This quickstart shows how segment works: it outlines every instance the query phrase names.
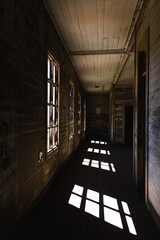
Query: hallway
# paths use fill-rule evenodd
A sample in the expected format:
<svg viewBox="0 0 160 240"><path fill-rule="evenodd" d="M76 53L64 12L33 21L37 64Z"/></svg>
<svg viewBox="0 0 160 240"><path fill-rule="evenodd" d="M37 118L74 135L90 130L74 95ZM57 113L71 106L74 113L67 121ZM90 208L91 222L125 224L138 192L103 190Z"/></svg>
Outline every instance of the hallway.
<svg viewBox="0 0 160 240"><path fill-rule="evenodd" d="M121 239L125 240L134 239L145 240L158 239L158 233L148 212L144 203L143 195L135 192L132 186L132 150L123 146L113 145L105 140L87 139L67 163L60 171L43 200L37 208L34 213L19 233L15 237L16 240L25 239L31 239L48 240L53 239L57 240L64 239L93 239L97 240L110 239ZM132 227L132 219L136 230ZM14 239L12 234L10 239ZM129 223L127 224L127 218Z"/></svg>

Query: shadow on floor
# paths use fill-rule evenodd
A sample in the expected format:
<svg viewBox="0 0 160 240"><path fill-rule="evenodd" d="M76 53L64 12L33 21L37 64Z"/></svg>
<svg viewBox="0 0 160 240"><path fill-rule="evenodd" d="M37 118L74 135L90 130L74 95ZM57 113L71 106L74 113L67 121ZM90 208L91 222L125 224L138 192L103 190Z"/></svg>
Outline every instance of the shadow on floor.
<svg viewBox="0 0 160 240"><path fill-rule="evenodd" d="M109 239L123 239L154 240L159 239L157 231L144 204L143 196L135 192L132 186L132 149L128 149L122 146L114 146L104 140L88 139L67 164L57 177L43 200L25 226L16 234L15 238L11 237L8 239L47 240L54 239L58 240L67 239L72 239L76 240L81 239L94 239L98 240Z"/></svg>

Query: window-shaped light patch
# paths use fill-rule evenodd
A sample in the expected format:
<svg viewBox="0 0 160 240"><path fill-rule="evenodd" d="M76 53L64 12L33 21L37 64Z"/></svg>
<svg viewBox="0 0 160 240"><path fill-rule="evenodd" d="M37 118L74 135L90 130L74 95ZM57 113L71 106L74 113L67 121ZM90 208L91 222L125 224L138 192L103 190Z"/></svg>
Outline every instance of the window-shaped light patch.
<svg viewBox="0 0 160 240"><path fill-rule="evenodd" d="M110 151L107 151L107 154L110 155Z"/></svg>
<svg viewBox="0 0 160 240"><path fill-rule="evenodd" d="M86 195L87 198L96 202L99 202L99 193L95 191L88 189L87 192L87 197Z"/></svg>
<svg viewBox="0 0 160 240"><path fill-rule="evenodd" d="M84 165L89 166L90 162L90 159L87 159L85 157L82 163L82 165Z"/></svg>
<svg viewBox="0 0 160 240"><path fill-rule="evenodd" d="M105 142L105 145L107 145L107 142Z"/></svg>
<svg viewBox="0 0 160 240"><path fill-rule="evenodd" d="M121 218L120 213L114 210L110 209L106 207L104 207L104 220L109 223L113 225L122 229L123 229L122 221Z"/></svg>
<svg viewBox="0 0 160 240"><path fill-rule="evenodd" d="M109 163L103 162L101 162L101 169L105 169L104 170L110 171Z"/></svg>
<svg viewBox="0 0 160 240"><path fill-rule="evenodd" d="M99 162L95 160L92 160L91 163L91 167L99 168Z"/></svg>
<svg viewBox="0 0 160 240"><path fill-rule="evenodd" d="M85 205L85 212L86 212L98 218L99 218L99 204L96 203L92 201L88 200L86 200Z"/></svg>
<svg viewBox="0 0 160 240"><path fill-rule="evenodd" d="M106 150L102 150L101 148L100 153L102 154L106 154Z"/></svg>
<svg viewBox="0 0 160 240"><path fill-rule="evenodd" d="M96 144L99 144L99 141L95 141Z"/></svg>
<svg viewBox="0 0 160 240"><path fill-rule="evenodd" d="M113 163L110 163L112 171L115 172L116 172L115 168Z"/></svg>
<svg viewBox="0 0 160 240"><path fill-rule="evenodd" d="M81 197L83 193L83 190L84 188L78 185L74 185L71 196L70 195L69 201L68 203L73 206L78 207L76 208L80 208L82 197Z"/></svg>
<svg viewBox="0 0 160 240"><path fill-rule="evenodd" d="M99 153L99 149L94 149L94 153Z"/></svg>
<svg viewBox="0 0 160 240"><path fill-rule="evenodd" d="M126 218L127 223L128 227L130 233L134 235L137 235L136 231L132 218L129 216L125 216Z"/></svg>
<svg viewBox="0 0 160 240"><path fill-rule="evenodd" d="M91 143L95 143L95 141L93 140L91 140Z"/></svg>
<svg viewBox="0 0 160 240"><path fill-rule="evenodd" d="M121 201L121 202L123 209L124 213L130 215L130 211L127 203L123 201Z"/></svg>
<svg viewBox="0 0 160 240"><path fill-rule="evenodd" d="M106 195L103 195L103 204L108 207L112 208L116 210L119 210L117 199Z"/></svg>
<svg viewBox="0 0 160 240"><path fill-rule="evenodd" d="M68 203L73 206L79 208L80 208L82 198L81 197L74 194L71 194L70 198Z"/></svg>
<svg viewBox="0 0 160 240"><path fill-rule="evenodd" d="M82 196L83 192L83 190L84 188L78 185L74 185L72 192L77 194L81 196Z"/></svg>
<svg viewBox="0 0 160 240"><path fill-rule="evenodd" d="M86 151L91 152L93 151L93 148L87 148L89 149Z"/></svg>

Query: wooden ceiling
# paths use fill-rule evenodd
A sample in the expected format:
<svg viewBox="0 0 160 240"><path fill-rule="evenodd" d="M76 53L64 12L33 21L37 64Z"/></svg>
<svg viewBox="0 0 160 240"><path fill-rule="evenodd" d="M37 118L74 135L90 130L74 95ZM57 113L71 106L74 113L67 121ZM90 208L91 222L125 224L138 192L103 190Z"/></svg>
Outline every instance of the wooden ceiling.
<svg viewBox="0 0 160 240"><path fill-rule="evenodd" d="M108 91L113 83L115 74L117 70L117 66L119 66L122 61L128 45L130 29L133 24L133 19L138 0L44 0L44 3L51 17L53 22L71 60L79 78L85 90L89 92L101 92ZM129 58L131 62L134 58ZM95 88L95 86L99 86L99 88ZM131 72L128 69L128 74ZM124 79L127 79L126 75Z"/></svg>

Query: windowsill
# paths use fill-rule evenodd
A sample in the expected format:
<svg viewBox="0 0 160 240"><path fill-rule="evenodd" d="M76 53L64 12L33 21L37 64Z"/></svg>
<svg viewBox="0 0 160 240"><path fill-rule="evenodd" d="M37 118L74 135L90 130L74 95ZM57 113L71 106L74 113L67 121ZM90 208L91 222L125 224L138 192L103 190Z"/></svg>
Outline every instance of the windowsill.
<svg viewBox="0 0 160 240"><path fill-rule="evenodd" d="M54 155L58 153L60 149L57 147L59 146L56 147L49 152L47 152L46 160L47 159L48 160L54 156Z"/></svg>

